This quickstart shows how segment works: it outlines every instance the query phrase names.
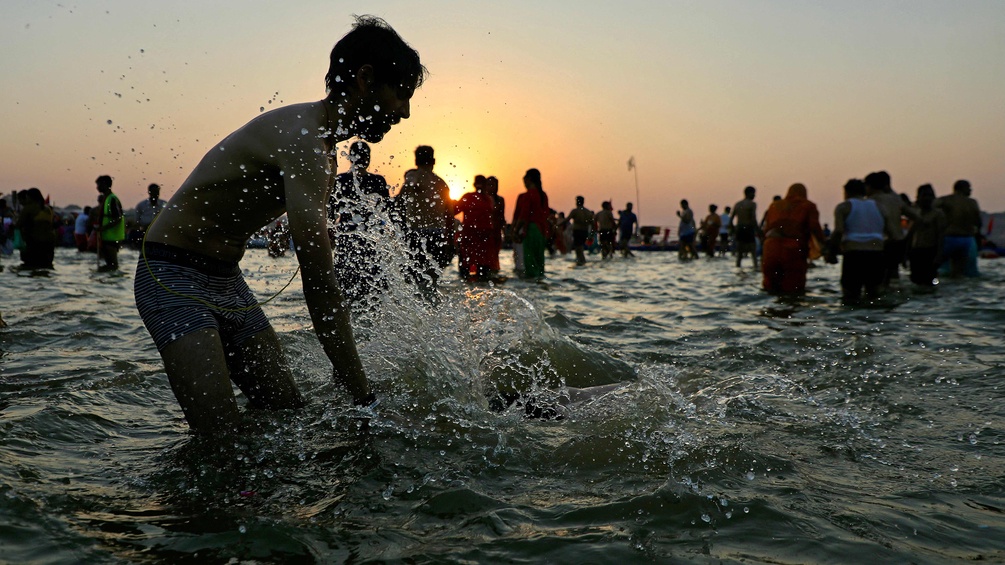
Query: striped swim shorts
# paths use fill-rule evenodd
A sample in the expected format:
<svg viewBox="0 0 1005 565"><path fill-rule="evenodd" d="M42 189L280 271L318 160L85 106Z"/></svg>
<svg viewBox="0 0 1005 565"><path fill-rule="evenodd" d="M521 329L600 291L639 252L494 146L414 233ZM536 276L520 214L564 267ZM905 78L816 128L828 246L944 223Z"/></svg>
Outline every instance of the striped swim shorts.
<svg viewBox="0 0 1005 565"><path fill-rule="evenodd" d="M219 332L225 348L236 346L259 332L269 328L269 322L246 283L237 262L222 261L187 250L156 242L146 242L138 262L134 283L134 298L140 315L159 352L174 341L194 331L211 328Z"/></svg>

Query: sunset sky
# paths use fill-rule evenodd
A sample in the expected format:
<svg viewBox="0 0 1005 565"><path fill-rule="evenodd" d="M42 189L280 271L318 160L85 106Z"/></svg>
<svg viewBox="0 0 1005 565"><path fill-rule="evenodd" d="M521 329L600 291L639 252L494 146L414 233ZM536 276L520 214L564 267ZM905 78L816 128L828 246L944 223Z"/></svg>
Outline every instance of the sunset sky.
<svg viewBox="0 0 1005 565"><path fill-rule="evenodd" d="M398 186L418 144L436 148L437 169L457 195L469 189L474 174L497 175L510 214L526 168L539 167L553 207L567 212L581 193L591 209L612 198L616 210L635 200L642 224L670 224L681 197L703 212L709 204L733 205L747 184L757 186L760 209L794 182L804 182L827 222L847 179L883 169L892 175L895 190L914 196L918 184L932 183L941 196L960 178L970 179L983 210L1005 211L1005 0L808 1L534 1L470 2L440 0L410 1L108 0L3 0L0 63L0 191L38 186L60 205L95 202L94 177L109 173L127 207L144 198L146 184L157 181L169 198L209 147L265 109L323 98L328 52L352 24L351 13L383 16L418 52L432 75L412 100L412 115L374 148L372 170ZM626 162L635 156L640 197Z"/></svg>

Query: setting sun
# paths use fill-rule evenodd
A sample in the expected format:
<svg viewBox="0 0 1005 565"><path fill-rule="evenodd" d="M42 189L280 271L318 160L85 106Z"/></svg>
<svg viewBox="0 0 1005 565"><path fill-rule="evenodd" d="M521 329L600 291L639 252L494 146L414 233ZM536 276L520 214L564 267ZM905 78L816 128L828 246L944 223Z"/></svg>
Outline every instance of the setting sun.
<svg viewBox="0 0 1005 565"><path fill-rule="evenodd" d="M474 190L473 185L474 174L468 175L463 175L459 172L451 172L445 171L440 174L450 188L450 198L456 201L464 194Z"/></svg>

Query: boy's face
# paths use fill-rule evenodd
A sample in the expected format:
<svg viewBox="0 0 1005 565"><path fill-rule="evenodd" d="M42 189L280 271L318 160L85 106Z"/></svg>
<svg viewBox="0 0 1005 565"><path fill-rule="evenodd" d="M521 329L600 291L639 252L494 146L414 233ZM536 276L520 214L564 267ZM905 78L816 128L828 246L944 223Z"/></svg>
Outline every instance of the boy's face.
<svg viewBox="0 0 1005 565"><path fill-rule="evenodd" d="M367 142L379 142L393 126L410 116L410 101L413 91L394 87L383 84L375 87L364 96L360 104L359 116L360 120L356 121L356 134Z"/></svg>

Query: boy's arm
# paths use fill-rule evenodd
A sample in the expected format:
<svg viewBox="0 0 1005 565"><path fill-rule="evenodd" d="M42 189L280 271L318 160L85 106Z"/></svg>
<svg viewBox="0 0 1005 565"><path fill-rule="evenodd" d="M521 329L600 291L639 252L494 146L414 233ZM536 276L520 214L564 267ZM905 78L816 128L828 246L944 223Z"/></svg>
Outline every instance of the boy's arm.
<svg viewBox="0 0 1005 565"><path fill-rule="evenodd" d="M305 151L283 164L286 201L290 232L293 238L300 267L305 300L318 338L326 354L332 362L335 380L344 386L356 403L362 403L370 394L370 388L357 351L350 322L348 305L335 278L331 245L327 233L326 205L328 196L328 178L326 157L313 154L313 148L309 153ZM304 154L311 157L299 160Z"/></svg>

